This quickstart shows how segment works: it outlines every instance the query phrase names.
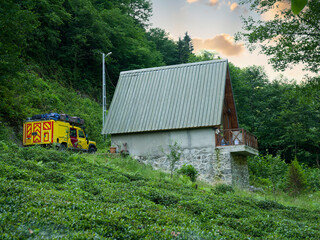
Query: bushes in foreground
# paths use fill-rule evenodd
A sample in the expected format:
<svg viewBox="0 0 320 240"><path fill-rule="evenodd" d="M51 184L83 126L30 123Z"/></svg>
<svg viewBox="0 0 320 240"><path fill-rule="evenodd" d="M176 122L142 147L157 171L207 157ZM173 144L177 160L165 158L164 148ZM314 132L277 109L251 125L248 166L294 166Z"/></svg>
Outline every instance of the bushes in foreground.
<svg viewBox="0 0 320 240"><path fill-rule="evenodd" d="M196 180L198 176L199 175L197 170L196 170L194 166L190 165L185 165L185 164L176 172L179 174L181 174L189 177L192 182L196 182Z"/></svg>
<svg viewBox="0 0 320 240"><path fill-rule="evenodd" d="M268 189L272 190L275 195L275 191L282 191L287 192L294 196L296 196L304 192L313 192L320 191L320 169L310 168L304 165L300 165L297 159L291 162L291 164L287 164L278 156L273 156L269 154L264 156L260 155L248 159L248 164L250 175L250 180L251 184Z"/></svg>
<svg viewBox="0 0 320 240"><path fill-rule="evenodd" d="M71 152L60 152L50 149L36 148L21 148L1 141L0 148L0 239L25 239L29 238L54 239L211 239L317 239L320 234L320 210L310 211L303 209L288 207L272 201L263 201L237 195L232 188L225 186L216 187L213 191L204 191L171 179L167 177L152 177L151 170L147 168L148 174L144 174L143 167L139 168L139 173L132 167L137 163L130 159L124 161L131 167L126 171L122 163L123 159L109 159L104 155L75 154ZM121 168L116 167L117 160Z"/></svg>

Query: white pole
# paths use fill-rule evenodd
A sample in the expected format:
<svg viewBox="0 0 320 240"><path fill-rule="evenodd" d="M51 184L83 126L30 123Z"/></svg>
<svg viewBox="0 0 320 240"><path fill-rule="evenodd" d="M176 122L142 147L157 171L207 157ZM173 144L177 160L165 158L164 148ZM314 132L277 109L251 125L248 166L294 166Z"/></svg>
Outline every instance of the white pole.
<svg viewBox="0 0 320 240"><path fill-rule="evenodd" d="M106 108L106 89L105 72L105 58L113 53L111 52L109 52L109 53L105 55L106 54L102 53L102 129L104 128L106 116L107 109Z"/></svg>
<svg viewBox="0 0 320 240"><path fill-rule="evenodd" d="M105 120L105 115L106 95L106 91L105 84L106 86L105 79L105 55L106 54L102 53L102 129L104 128Z"/></svg>

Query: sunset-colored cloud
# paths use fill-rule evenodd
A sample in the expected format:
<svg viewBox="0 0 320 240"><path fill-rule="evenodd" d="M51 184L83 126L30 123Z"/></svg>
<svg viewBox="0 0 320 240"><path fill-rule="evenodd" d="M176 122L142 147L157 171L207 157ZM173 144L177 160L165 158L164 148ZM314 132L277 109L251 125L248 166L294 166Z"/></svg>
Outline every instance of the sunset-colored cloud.
<svg viewBox="0 0 320 240"><path fill-rule="evenodd" d="M191 4L192 3L200 1L198 0L187 0L187 2Z"/></svg>
<svg viewBox="0 0 320 240"><path fill-rule="evenodd" d="M219 2L219 0L210 0L209 4L210 6L214 6L218 4Z"/></svg>
<svg viewBox="0 0 320 240"><path fill-rule="evenodd" d="M239 6L238 3L234 2L233 3L229 2L228 4L230 8L231 12L232 11L236 10Z"/></svg>
<svg viewBox="0 0 320 240"><path fill-rule="evenodd" d="M186 0L189 4L198 2L202 4L205 4L211 6L215 6L219 4L219 0Z"/></svg>
<svg viewBox="0 0 320 240"><path fill-rule="evenodd" d="M192 40L193 42L195 52L204 49L210 50L214 50L226 56L237 56L241 55L244 51L245 50L244 45L243 43L235 43L233 37L227 34L220 34L210 39L205 39L195 38Z"/></svg>
<svg viewBox="0 0 320 240"><path fill-rule="evenodd" d="M281 12L283 10L289 9L291 8L290 1L286 0L288 1L280 2L276 2L273 6L273 8L266 12L261 15L262 20L266 21L271 20L273 20L276 14L277 16L277 13L280 17L280 18L282 17Z"/></svg>

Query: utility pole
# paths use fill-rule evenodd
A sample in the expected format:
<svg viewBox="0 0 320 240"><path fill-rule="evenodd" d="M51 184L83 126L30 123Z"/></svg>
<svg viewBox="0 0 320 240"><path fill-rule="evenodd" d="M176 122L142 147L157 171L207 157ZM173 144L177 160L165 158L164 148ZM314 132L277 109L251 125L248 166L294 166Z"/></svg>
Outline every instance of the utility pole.
<svg viewBox="0 0 320 240"><path fill-rule="evenodd" d="M102 53L102 130L105 124L106 114L107 111L106 106L106 89L105 72L105 58L111 54L113 53L111 52L110 52L107 54Z"/></svg>

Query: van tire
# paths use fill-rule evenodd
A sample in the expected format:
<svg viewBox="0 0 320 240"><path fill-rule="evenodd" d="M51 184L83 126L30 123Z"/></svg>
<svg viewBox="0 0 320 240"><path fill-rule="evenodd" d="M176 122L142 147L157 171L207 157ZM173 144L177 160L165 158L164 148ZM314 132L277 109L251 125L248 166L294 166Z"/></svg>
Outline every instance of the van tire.
<svg viewBox="0 0 320 240"><path fill-rule="evenodd" d="M93 154L96 152L96 148L94 146L90 146L88 152L88 153Z"/></svg>
<svg viewBox="0 0 320 240"><path fill-rule="evenodd" d="M65 143L61 143L59 149L61 151L66 151L67 149L67 144Z"/></svg>

